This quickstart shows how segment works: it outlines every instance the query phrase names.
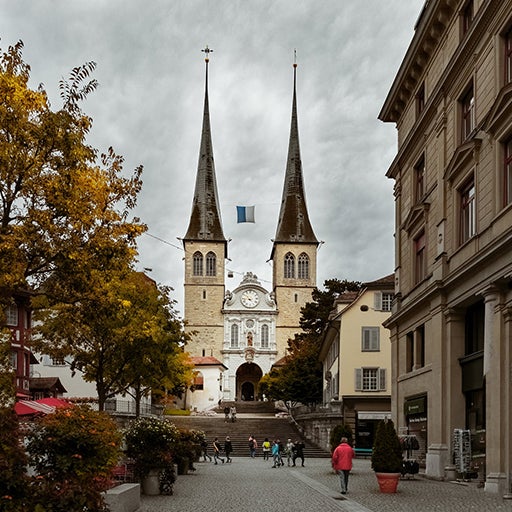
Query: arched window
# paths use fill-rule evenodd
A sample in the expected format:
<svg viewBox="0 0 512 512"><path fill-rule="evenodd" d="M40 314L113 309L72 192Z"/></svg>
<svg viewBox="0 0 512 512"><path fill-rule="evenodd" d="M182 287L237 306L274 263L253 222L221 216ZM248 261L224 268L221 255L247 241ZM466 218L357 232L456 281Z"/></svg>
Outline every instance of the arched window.
<svg viewBox="0 0 512 512"><path fill-rule="evenodd" d="M216 254L210 251L206 254L206 276L215 276L216 274Z"/></svg>
<svg viewBox="0 0 512 512"><path fill-rule="evenodd" d="M307 254L303 253L299 255L298 260L298 278L301 279L309 279L309 258Z"/></svg>
<svg viewBox="0 0 512 512"><path fill-rule="evenodd" d="M231 327L231 348L238 348L239 342L239 328L237 324L232 324Z"/></svg>
<svg viewBox="0 0 512 512"><path fill-rule="evenodd" d="M267 324L263 324L261 328L261 348L268 348L269 346L269 327Z"/></svg>
<svg viewBox="0 0 512 512"><path fill-rule="evenodd" d="M203 256L201 252L198 251L194 253L193 258L193 275L196 276L202 276L203 274Z"/></svg>
<svg viewBox="0 0 512 512"><path fill-rule="evenodd" d="M284 278L294 278L295 276L295 258L292 253L288 252L285 256L284 261Z"/></svg>

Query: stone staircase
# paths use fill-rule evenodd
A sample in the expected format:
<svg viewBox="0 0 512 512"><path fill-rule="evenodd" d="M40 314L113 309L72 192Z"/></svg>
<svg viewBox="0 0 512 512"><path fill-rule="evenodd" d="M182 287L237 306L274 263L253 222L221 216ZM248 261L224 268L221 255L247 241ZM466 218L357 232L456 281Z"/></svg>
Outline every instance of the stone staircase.
<svg viewBox="0 0 512 512"><path fill-rule="evenodd" d="M210 445L215 437L219 437L222 446L226 436L230 436L234 450L233 457L249 456L248 438L251 434L256 438L258 445L257 457L261 457L261 444L267 436L271 443L273 439L280 439L284 445L289 437L294 442L301 438L305 444L305 458L319 457L323 458L330 457L329 453L321 448L314 445L302 437L291 421L285 417L276 417L273 403L263 402L236 402L237 416L237 422L225 422L223 409L226 404L225 401L221 407L215 410L215 415L170 416L169 418L178 428L196 429L204 431ZM209 449L210 456L213 451Z"/></svg>

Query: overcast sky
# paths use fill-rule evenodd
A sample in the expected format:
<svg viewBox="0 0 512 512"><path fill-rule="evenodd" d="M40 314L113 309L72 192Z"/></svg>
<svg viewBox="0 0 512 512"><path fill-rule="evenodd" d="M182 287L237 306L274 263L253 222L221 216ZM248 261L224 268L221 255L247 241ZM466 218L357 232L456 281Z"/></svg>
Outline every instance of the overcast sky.
<svg viewBox="0 0 512 512"><path fill-rule="evenodd" d="M317 238L323 241L318 254L317 286L331 278L370 281L394 272L394 211L393 182L384 176L397 148L396 128L376 119L411 39L424 0L138 0L0 0L0 45L3 50L21 39L24 43L24 58L31 67L31 87L43 82L55 110L61 107L58 84L74 67L92 60L98 64L94 76L101 85L83 104L83 110L95 120L88 143L102 151L111 146L124 157L127 173L142 163L144 183L136 213L148 226L148 233L140 237L138 269L151 268L150 274L157 282L174 287L179 311L183 312L183 250L178 237L184 237L189 222L198 158L204 94L204 47L210 46L209 89L211 127L221 213L230 261L225 264L235 277L226 281L227 290L236 288L245 272L252 271L270 292L272 276L269 259L277 224L286 162L291 114L294 49L297 53L297 102L302 164L310 219ZM255 205L256 223L236 224L236 205Z"/></svg>

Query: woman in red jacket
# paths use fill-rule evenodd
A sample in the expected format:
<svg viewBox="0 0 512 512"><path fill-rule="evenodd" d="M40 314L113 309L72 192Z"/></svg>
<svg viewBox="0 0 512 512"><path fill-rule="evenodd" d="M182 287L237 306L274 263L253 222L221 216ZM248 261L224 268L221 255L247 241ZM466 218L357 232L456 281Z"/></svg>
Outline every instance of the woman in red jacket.
<svg viewBox="0 0 512 512"><path fill-rule="evenodd" d="M333 452L332 459L332 466L339 476L341 488L341 494L346 494L348 489L348 480L350 471L352 468L352 460L355 454L354 450L348 443L347 437L342 437L340 443Z"/></svg>

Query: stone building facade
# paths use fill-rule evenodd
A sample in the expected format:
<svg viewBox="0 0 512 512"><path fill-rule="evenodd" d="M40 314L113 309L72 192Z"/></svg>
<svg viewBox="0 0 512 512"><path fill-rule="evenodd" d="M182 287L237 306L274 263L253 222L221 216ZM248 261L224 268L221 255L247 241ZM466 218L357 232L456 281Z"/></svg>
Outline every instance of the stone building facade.
<svg viewBox="0 0 512 512"><path fill-rule="evenodd" d="M482 475L487 491L503 493L511 491L512 445L509 440L512 423L512 342L512 0L433 0L426 2L415 28L415 33L379 115L381 121L395 123L398 131L398 152L386 175L395 181L395 210L396 298L392 314L385 325L391 330L392 350L392 413L400 429L425 429L427 443L426 474L434 478L442 478L455 459L458 470ZM455 447L457 436L462 430L470 433L472 452L463 465Z"/></svg>

